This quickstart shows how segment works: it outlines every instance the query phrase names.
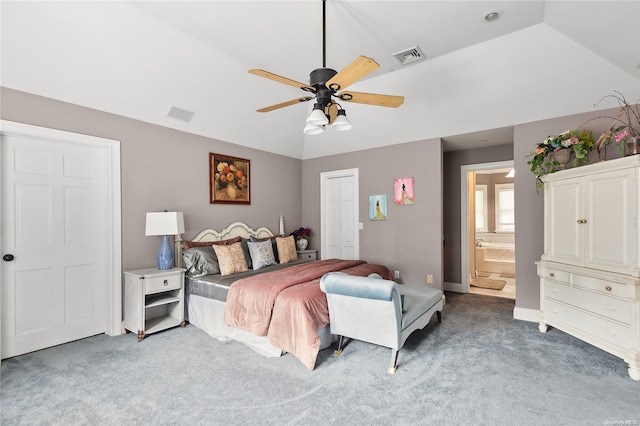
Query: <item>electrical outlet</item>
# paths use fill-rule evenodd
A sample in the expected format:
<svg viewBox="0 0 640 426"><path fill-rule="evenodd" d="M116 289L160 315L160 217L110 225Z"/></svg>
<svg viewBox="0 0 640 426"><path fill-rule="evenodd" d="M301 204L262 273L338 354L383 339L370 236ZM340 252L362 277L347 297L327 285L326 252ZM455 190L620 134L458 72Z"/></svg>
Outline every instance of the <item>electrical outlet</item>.
<svg viewBox="0 0 640 426"><path fill-rule="evenodd" d="M432 284L433 282L433 275L429 274L427 276L427 284Z"/></svg>
<svg viewBox="0 0 640 426"><path fill-rule="evenodd" d="M397 270L395 270L394 273L394 279L399 279L400 277L400 272Z"/></svg>

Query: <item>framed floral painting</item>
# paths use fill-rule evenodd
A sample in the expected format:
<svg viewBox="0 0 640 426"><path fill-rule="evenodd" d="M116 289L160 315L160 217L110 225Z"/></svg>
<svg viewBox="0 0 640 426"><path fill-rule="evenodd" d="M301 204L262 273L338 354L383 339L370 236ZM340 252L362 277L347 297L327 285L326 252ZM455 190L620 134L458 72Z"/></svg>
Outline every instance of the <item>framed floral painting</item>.
<svg viewBox="0 0 640 426"><path fill-rule="evenodd" d="M250 204L250 160L220 154L210 153L209 156L210 181L210 204Z"/></svg>

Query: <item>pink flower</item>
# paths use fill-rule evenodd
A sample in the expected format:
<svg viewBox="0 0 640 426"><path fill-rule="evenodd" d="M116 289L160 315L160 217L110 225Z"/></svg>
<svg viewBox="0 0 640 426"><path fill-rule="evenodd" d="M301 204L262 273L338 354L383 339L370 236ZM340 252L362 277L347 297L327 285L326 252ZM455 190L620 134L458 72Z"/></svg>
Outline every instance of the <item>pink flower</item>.
<svg viewBox="0 0 640 426"><path fill-rule="evenodd" d="M615 135L615 139L618 143L624 139L629 134L627 129L624 130L624 131Z"/></svg>

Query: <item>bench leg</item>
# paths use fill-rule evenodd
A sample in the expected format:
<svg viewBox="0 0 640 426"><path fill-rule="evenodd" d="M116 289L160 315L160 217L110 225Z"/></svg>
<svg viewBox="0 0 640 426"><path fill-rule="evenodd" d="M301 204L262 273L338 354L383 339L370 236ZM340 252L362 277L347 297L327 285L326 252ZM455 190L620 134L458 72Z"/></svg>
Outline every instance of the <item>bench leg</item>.
<svg viewBox="0 0 640 426"><path fill-rule="evenodd" d="M338 356L341 355L342 351L343 342L344 336L340 335L338 339L338 345L336 350L334 350L334 356Z"/></svg>
<svg viewBox="0 0 640 426"><path fill-rule="evenodd" d="M396 349L391 349L391 358L390 365L388 368L388 372L389 374L393 374L396 372L397 368L397 364L398 352L400 352Z"/></svg>
<svg viewBox="0 0 640 426"><path fill-rule="evenodd" d="M442 315L441 311L436 311L437 319L438 322L442 322L443 321L442 316Z"/></svg>

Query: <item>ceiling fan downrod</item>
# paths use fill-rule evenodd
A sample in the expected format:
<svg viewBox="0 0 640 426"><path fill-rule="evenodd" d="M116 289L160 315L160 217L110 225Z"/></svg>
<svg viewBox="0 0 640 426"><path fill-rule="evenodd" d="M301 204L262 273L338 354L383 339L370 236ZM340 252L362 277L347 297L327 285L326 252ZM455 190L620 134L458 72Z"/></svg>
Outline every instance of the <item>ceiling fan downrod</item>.
<svg viewBox="0 0 640 426"><path fill-rule="evenodd" d="M322 64L323 68L326 67L326 0L322 0L322 32L323 36L322 41L323 51L322 55L323 59L322 60Z"/></svg>

